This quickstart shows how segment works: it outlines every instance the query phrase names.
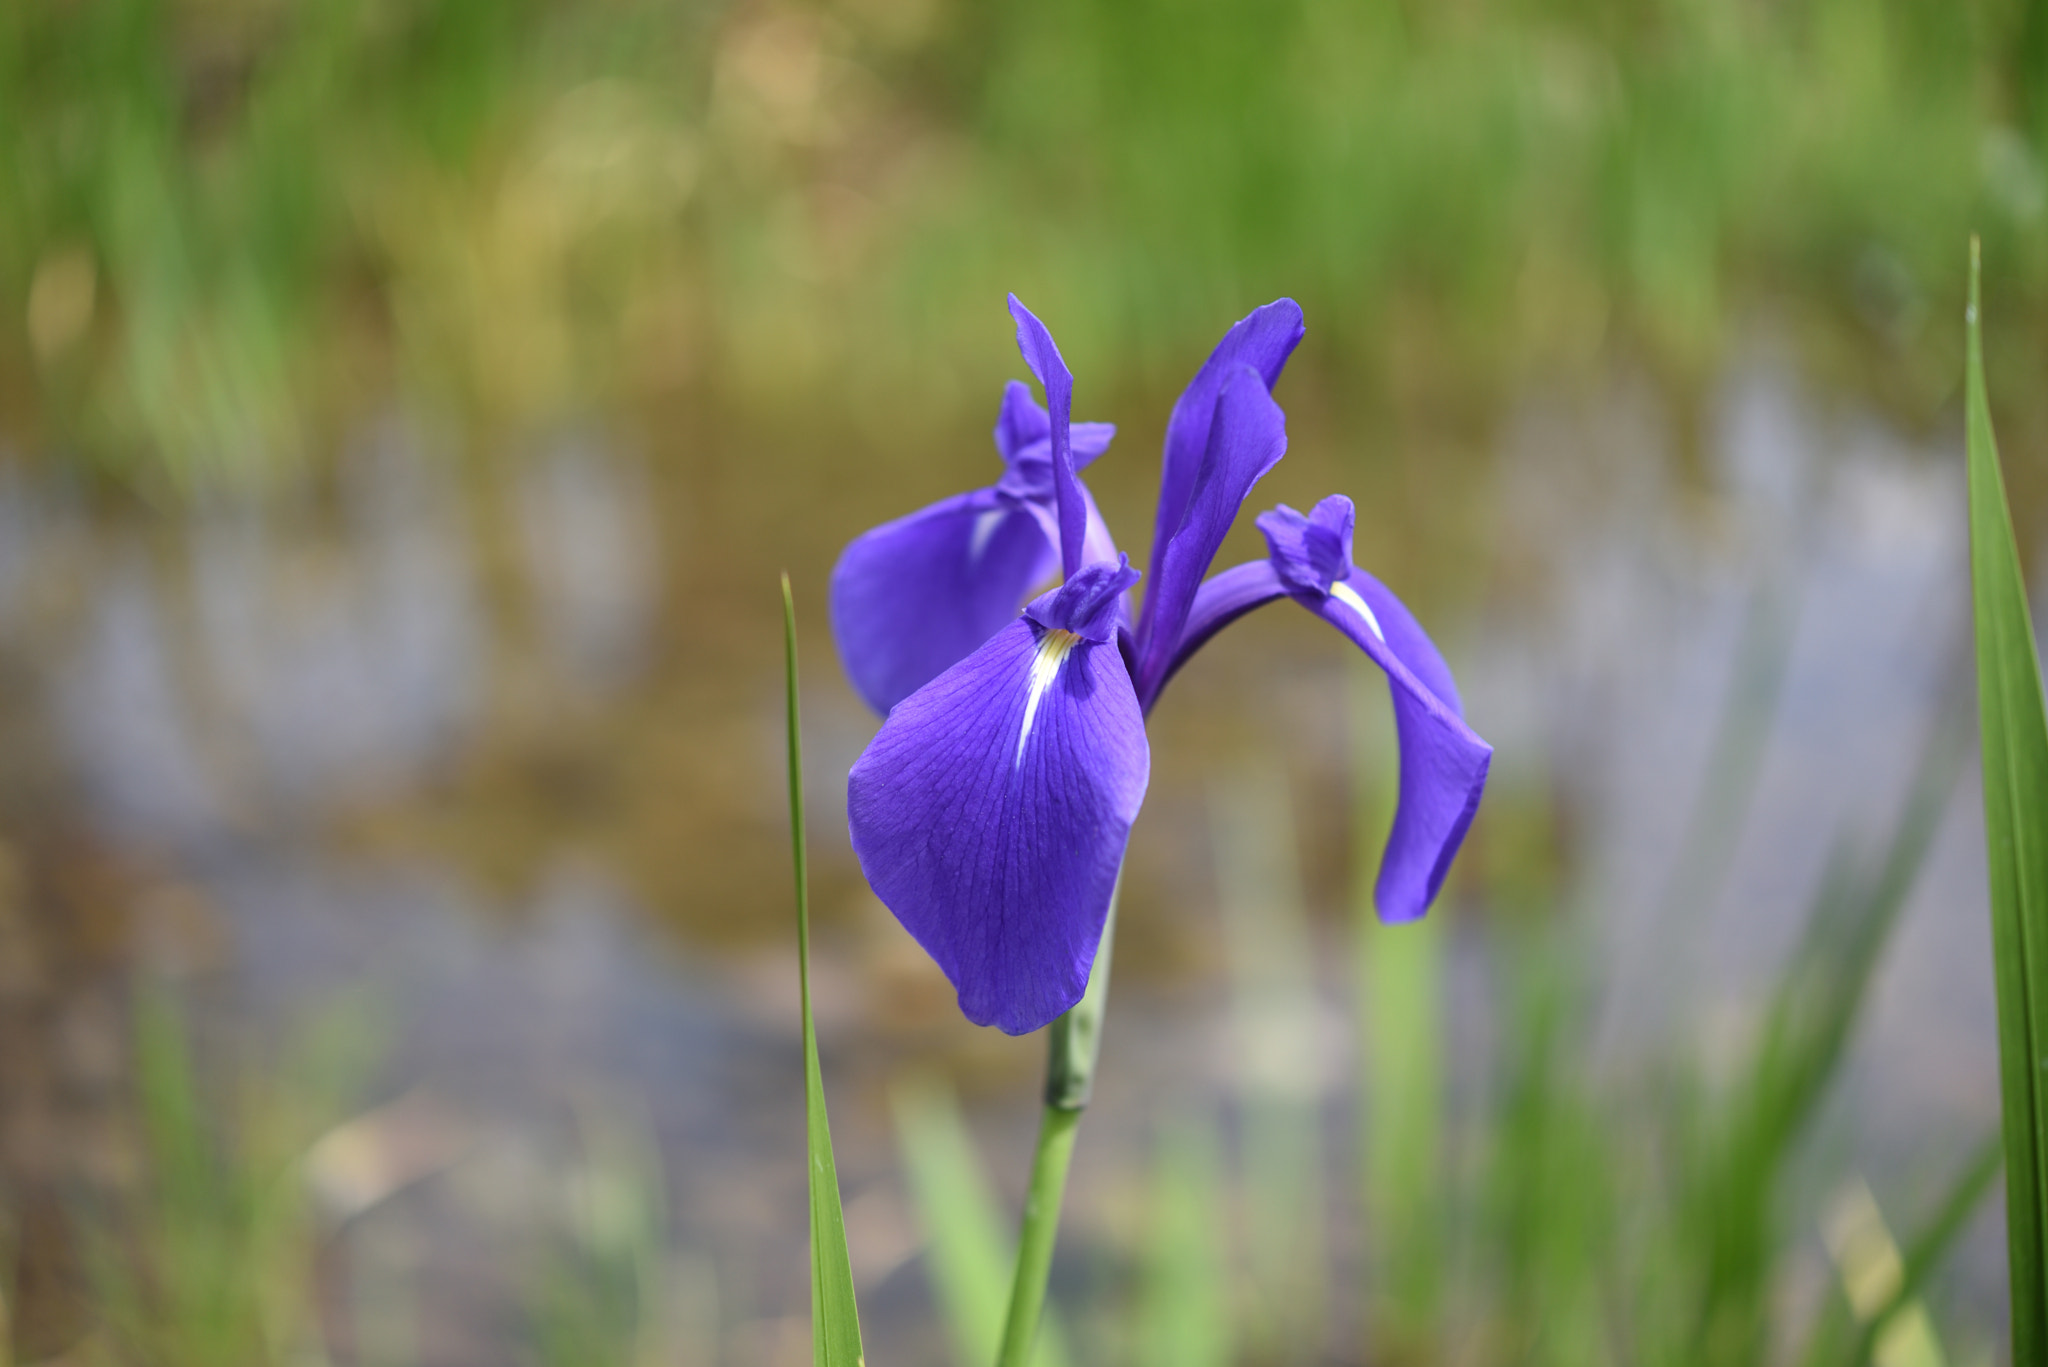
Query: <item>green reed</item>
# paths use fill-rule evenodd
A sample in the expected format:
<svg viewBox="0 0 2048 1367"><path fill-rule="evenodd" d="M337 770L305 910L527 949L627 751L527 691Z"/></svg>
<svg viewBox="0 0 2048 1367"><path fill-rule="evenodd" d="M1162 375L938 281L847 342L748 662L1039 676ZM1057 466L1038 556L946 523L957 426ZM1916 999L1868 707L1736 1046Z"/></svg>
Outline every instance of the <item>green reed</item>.
<svg viewBox="0 0 2048 1367"><path fill-rule="evenodd" d="M2013 1308L2012 1347L2014 1362L2040 1361L2048 1352L2048 1092L2040 1072L2048 1053L2048 710L2044 710L2038 651L1992 426L1984 376L1978 242L1972 238L1967 316L1966 409L1971 564L1985 818L2000 1045L2009 1258Z"/></svg>
<svg viewBox="0 0 2048 1367"><path fill-rule="evenodd" d="M863 1360L859 1322L811 1004L809 929L809 888L803 797L795 612L787 574L781 580L784 630L789 795L796 908L805 1080L807 1178L810 1206L811 1294L814 1363L819 1367L859 1367Z"/></svg>

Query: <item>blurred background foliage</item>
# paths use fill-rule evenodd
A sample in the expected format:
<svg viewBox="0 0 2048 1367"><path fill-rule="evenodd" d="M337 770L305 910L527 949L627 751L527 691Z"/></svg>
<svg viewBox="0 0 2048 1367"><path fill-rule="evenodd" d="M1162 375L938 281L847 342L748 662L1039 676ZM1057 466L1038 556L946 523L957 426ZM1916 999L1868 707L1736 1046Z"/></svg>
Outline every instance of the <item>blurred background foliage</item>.
<svg viewBox="0 0 2048 1367"><path fill-rule="evenodd" d="M1172 386L1219 319L1282 291L1302 298L1319 342L1308 362L1343 417L1419 412L1468 421L1529 375L1581 376L1616 348L1642 356L1681 393L1710 372L1738 322L1761 308L1805 340L1811 362L1921 421L1955 390L1957 342L1946 325L1968 230L1984 233L2000 363L2013 375L2040 374L2048 283L2048 7L2034 1L1465 0L1456 4L1303 0L974 5L940 0L664 0L107 0L14 4L0 20L0 374L7 426L34 451L88 460L146 484L185 487L320 455L344 414L401 393L492 424L542 424L592 404L702 387L774 409L798 397L876 430L929 428L963 402L982 406L1004 339L988 318L1002 290L1015 287L1056 324L1095 391Z"/></svg>
<svg viewBox="0 0 2048 1367"><path fill-rule="evenodd" d="M1975 1149L1994 1104L1977 833L1942 744L1906 777L1960 630L1960 514L1940 445L1956 424L1965 241L1985 237L1988 353L2025 549L2048 523L2048 0L817 0L29 0L0 6L0 1173L20 1361L425 1364L804 1360L801 1164L772 576L791 570L806 634L822 1035L876 1360L971 1361L991 1334L1040 1052L962 1025L943 982L861 885L837 820L841 776L872 727L830 667L821 585L847 537L975 481L1001 379L1020 373L1001 296L1014 289L1050 322L1079 378L1079 416L1125 424L1092 480L1113 526L1149 526L1153 450L1174 394L1227 321L1283 292L1302 301L1311 333L1284 381L1293 452L1263 497L1357 496L1360 556L1431 624L1498 754L1494 784L1437 918L1390 934L1364 914L1387 808L1381 681L1302 624L1256 618L1209 652L1155 719L1154 792L1130 854L1116 1025L1055 1284L1062 1329L1044 1361L1708 1362L1985 1361L1997 1336L2001 1274L1964 1235L1992 1169ZM335 979L393 984L389 1061L317 1068L200 1044L275 1023ZM193 979L191 1020L132 985L165 965ZM1885 1315L1938 1342L1933 1357L1878 1343Z"/></svg>

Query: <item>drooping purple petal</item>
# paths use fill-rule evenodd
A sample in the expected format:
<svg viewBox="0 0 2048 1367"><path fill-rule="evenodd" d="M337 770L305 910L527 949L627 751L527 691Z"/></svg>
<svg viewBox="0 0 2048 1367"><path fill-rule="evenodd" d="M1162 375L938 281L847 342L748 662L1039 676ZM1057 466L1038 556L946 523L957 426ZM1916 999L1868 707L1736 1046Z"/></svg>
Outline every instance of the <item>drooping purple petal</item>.
<svg viewBox="0 0 2048 1367"><path fill-rule="evenodd" d="M1155 588L1163 576L1165 550L1181 526L1207 450L1217 399L1226 376L1238 365L1252 365L1270 391L1306 330L1300 308L1292 299L1283 298L1257 309L1231 327L1178 399L1169 420L1164 447L1162 475L1151 561L1151 577ZM1151 607L1146 606L1140 635L1150 634Z"/></svg>
<svg viewBox="0 0 2048 1367"><path fill-rule="evenodd" d="M1086 527L1086 511L1079 492L1071 441L1072 377L1046 327L1012 293L1007 301L1017 329L1017 343L1024 360L1045 391L1056 510L1061 531L1060 550L1063 577L1072 575L1081 565Z"/></svg>
<svg viewBox="0 0 2048 1367"><path fill-rule="evenodd" d="M1434 898L1479 804L1492 750L1464 724L1457 691L1440 653L1402 603L1380 582L1351 563L1354 509L1349 499L1336 494L1319 502L1308 515L1283 505L1258 516L1275 580L1304 606L1345 633L1388 674L1395 713L1400 772L1398 805L1376 888L1376 901L1383 919L1398 921L1420 917Z"/></svg>
<svg viewBox="0 0 2048 1367"><path fill-rule="evenodd" d="M1136 695L1115 643L1082 634L1113 630L1113 608L1132 572L1121 566L1092 566L1032 604L1031 612L895 708L849 775L848 802L852 843L871 887L952 980L967 1018L1020 1035L1047 1024L1080 1000L1096 953L1125 845L1149 779L1149 753Z"/></svg>
<svg viewBox="0 0 2048 1367"><path fill-rule="evenodd" d="M1381 919L1397 922L1421 918L1436 896L1478 808L1493 749L1466 726L1456 709L1455 696L1448 701L1428 687L1393 644L1397 634L1388 629L1389 614L1373 605L1371 619L1357 610L1356 602L1374 603L1367 591L1375 588L1380 603L1398 606L1398 600L1357 569L1348 582L1319 601L1300 594L1297 600L1344 633L1388 674L1395 718L1399 763L1398 803L1374 892ZM1427 653L1440 669L1441 658L1430 645ZM1427 637L1414 627L1414 636L1427 645ZM1404 607L1400 615L1413 627Z"/></svg>
<svg viewBox="0 0 2048 1367"><path fill-rule="evenodd" d="M1408 667L1425 689L1457 716L1463 717L1462 701L1448 664L1410 611L1384 584L1362 569L1352 566L1346 584L1370 609L1390 650Z"/></svg>
<svg viewBox="0 0 2048 1367"><path fill-rule="evenodd" d="M1026 592L1052 569L1053 547L1031 512L1007 504L992 490L980 490L943 501L865 533L847 546L830 577L830 608L835 639L848 677L865 701L882 714L965 657L1014 619Z"/></svg>
<svg viewBox="0 0 2048 1367"><path fill-rule="evenodd" d="M1162 551L1155 547L1154 574L1145 597L1139 632L1137 678L1142 695L1153 696L1164 676L1202 580L1252 486L1282 457L1286 448L1285 415L1271 397L1262 374L1250 365L1237 365L1222 377L1205 452L1182 518Z"/></svg>
<svg viewBox="0 0 2048 1367"><path fill-rule="evenodd" d="M1290 597L1343 632L1387 673L1395 715L1400 772L1399 800L1375 892L1382 918L1398 922L1422 916L1437 893L1480 802L1492 749L1465 725L1456 686L1440 653L1406 607L1381 582L1350 563L1354 511L1349 499L1332 495L1306 515L1283 505L1260 515L1258 523L1269 544L1269 559L1224 570L1202 584L1166 665L1140 700L1148 711L1166 680L1206 641L1231 621L1275 598Z"/></svg>

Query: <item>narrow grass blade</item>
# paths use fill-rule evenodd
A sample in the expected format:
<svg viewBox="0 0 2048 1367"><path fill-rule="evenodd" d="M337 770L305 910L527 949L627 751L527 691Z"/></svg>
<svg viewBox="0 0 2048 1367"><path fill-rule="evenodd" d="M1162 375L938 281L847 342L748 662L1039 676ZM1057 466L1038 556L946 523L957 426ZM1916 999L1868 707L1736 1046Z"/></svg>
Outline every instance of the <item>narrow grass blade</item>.
<svg viewBox="0 0 2048 1367"><path fill-rule="evenodd" d="M908 1082L894 1090L893 1107L904 1169L927 1246L926 1263L959 1367L981 1367L995 1360L1010 1292L1013 1244L997 1193L979 1160L952 1093L937 1081ZM1034 1367L1064 1367L1068 1360L1062 1330L1049 1310L1039 1331Z"/></svg>
<svg viewBox="0 0 2048 1367"><path fill-rule="evenodd" d="M786 573L781 580L784 610L790 811L797 918L806 1097L806 1120L812 1278L814 1367L858 1367L864 1360L841 1202L823 1090L809 986L808 889L793 596Z"/></svg>
<svg viewBox="0 0 2048 1367"><path fill-rule="evenodd" d="M2048 1056L2048 722L2020 561L1998 460L1983 374L1979 292L1979 247L1973 239L1967 328L1966 415L1969 516L1986 838L2000 1041L2012 1312L2012 1361L2048 1362L2048 1145L2048 1096L2036 1061Z"/></svg>

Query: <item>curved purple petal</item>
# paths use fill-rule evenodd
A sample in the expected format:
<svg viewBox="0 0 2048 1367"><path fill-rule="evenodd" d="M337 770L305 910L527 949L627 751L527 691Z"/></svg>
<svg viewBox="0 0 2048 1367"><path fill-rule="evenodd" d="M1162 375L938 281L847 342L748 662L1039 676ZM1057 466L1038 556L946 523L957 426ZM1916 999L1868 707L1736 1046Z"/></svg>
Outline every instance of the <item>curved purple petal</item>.
<svg viewBox="0 0 2048 1367"><path fill-rule="evenodd" d="M1257 370L1269 390L1275 385L1289 357L1304 335L1305 326L1299 305L1284 297L1253 311L1228 331L1174 405L1165 437L1160 495L1156 515L1151 571L1154 588L1163 578L1165 550L1182 525L1209 445L1212 422L1224 379L1233 368L1243 363ZM1151 609L1148 604L1141 627L1141 636L1150 634Z"/></svg>
<svg viewBox="0 0 2048 1367"><path fill-rule="evenodd" d="M1071 441L1072 377L1045 325L1012 294L1008 298L1009 309L1015 321L1019 351L1045 391L1056 510L1061 531L1060 550L1063 575L1071 575L1081 566L1087 514L1079 493Z"/></svg>
<svg viewBox="0 0 2048 1367"><path fill-rule="evenodd" d="M980 490L946 500L865 533L846 546L829 581L834 636L847 675L864 700L882 714L957 663L1015 618L1027 591L1052 569L1053 548L1033 514L1004 503L993 490Z"/></svg>
<svg viewBox="0 0 2048 1367"><path fill-rule="evenodd" d="M1269 394L1263 375L1250 365L1239 365L1223 377L1208 435L1208 446L1179 526L1162 551L1155 548L1153 578L1145 598L1139 628L1137 679L1142 695L1154 696L1165 674L1203 578L1252 486L1283 456L1286 448L1285 415Z"/></svg>
<svg viewBox="0 0 2048 1367"><path fill-rule="evenodd" d="M1354 568L1349 579L1320 600L1303 593L1295 599L1349 637L1388 674L1396 725L1399 765L1399 799L1374 893L1381 919L1397 922L1420 918L1435 898L1478 808L1493 749L1462 722L1454 691L1448 700L1423 681L1422 669L1449 679L1440 656L1398 600L1369 576Z"/></svg>
<svg viewBox="0 0 2048 1367"><path fill-rule="evenodd" d="M1383 918L1397 922L1421 916L1435 897L1478 807L1492 750L1464 724L1456 687L1441 655L1406 607L1380 581L1345 561L1340 567L1331 557L1338 547L1348 559L1352 510L1347 499L1325 499L1310 516L1282 506L1258 519L1272 549L1272 559L1235 566L1202 583L1177 645L1155 683L1139 696L1149 712L1165 682L1214 634L1245 613L1281 597L1290 597L1346 634L1388 674L1395 715L1400 768L1399 800L1376 888L1376 901Z"/></svg>
<svg viewBox="0 0 2048 1367"><path fill-rule="evenodd" d="M952 980L967 1018L1020 1035L1051 1022L1081 998L1094 959L1129 832L1149 782L1149 752L1135 693L1116 645L1020 619L893 710L848 777L849 825L854 849L871 887ZM1033 608L1099 628L1103 591L1116 595L1117 567L1102 567L1111 582L1080 587L1061 605L1043 597Z"/></svg>
<svg viewBox="0 0 2048 1367"><path fill-rule="evenodd" d="M1358 594L1375 616L1387 645L1411 671L1424 688L1461 719L1463 715L1461 698L1448 664L1410 611L1384 584L1365 571L1351 565L1346 586Z"/></svg>

